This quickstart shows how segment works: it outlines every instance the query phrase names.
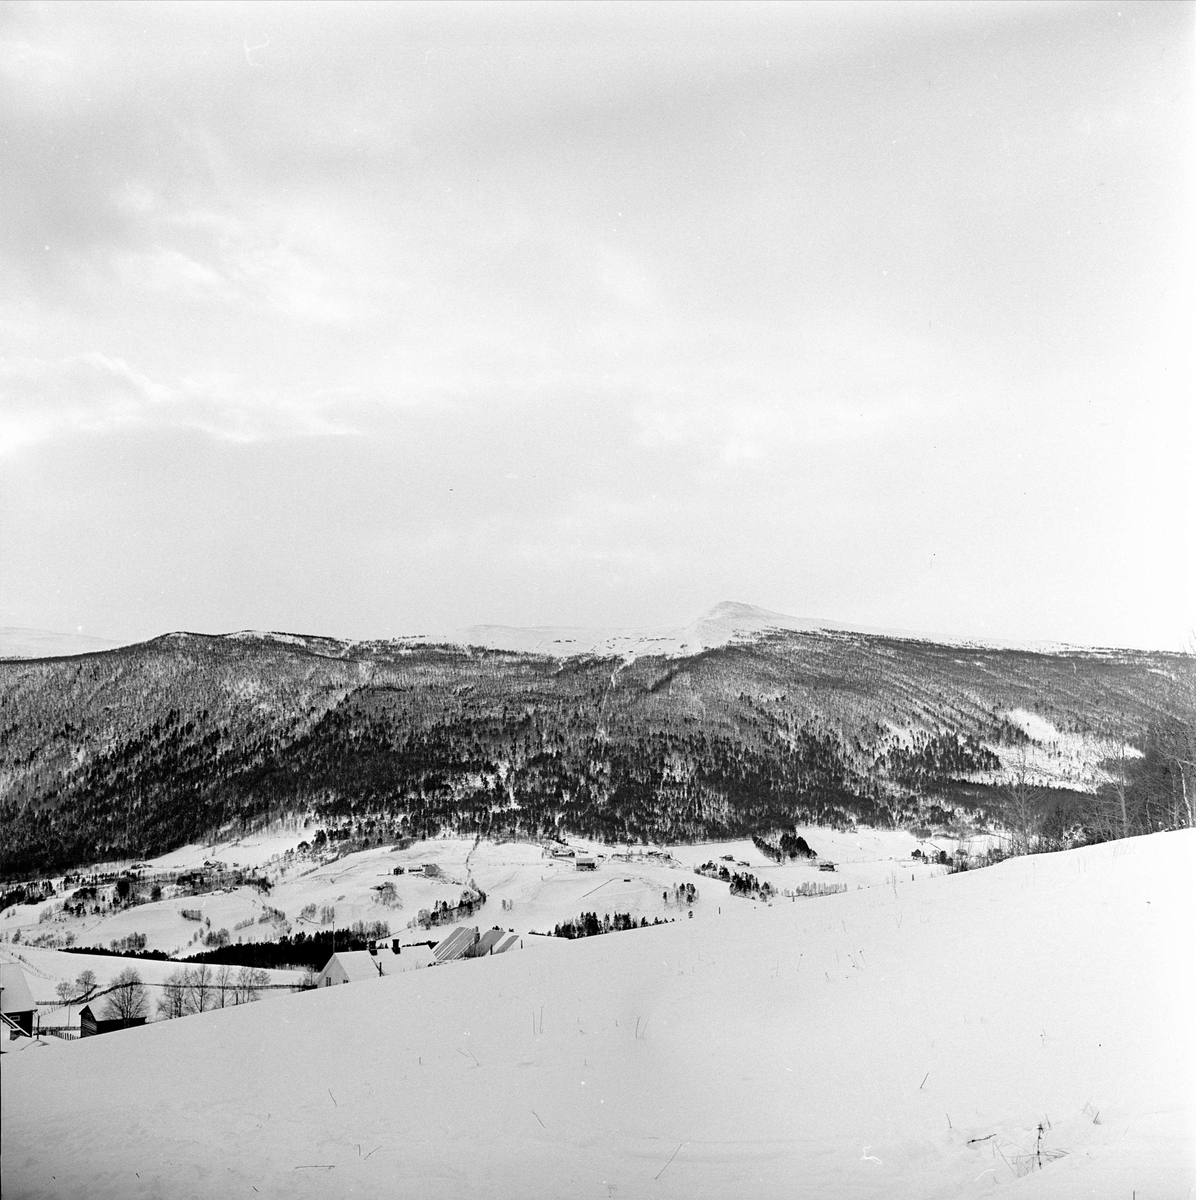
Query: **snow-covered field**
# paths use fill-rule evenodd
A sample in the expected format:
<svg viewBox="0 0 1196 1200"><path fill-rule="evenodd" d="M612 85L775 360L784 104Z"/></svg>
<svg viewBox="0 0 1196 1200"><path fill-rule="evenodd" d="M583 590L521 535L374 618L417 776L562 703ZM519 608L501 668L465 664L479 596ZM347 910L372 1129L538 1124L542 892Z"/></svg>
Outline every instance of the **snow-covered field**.
<svg viewBox="0 0 1196 1200"><path fill-rule="evenodd" d="M958 1197L993 1193L1049 1197L1187 1197L1196 1181L1192 1026L1194 833L1184 831L1016 861L958 876L919 874L874 858L878 884L819 899L766 905L716 898L714 881L694 878L703 895L692 920L572 942L528 937L524 951L215 1012L74 1043L31 1045L1 1058L5 1197L394 1197ZM630 878L686 877L666 867L618 864ZM543 879L542 895L567 877L565 870Z"/></svg>
<svg viewBox="0 0 1196 1200"><path fill-rule="evenodd" d="M275 885L268 897L248 886L196 895L175 895L163 900L98 914L40 920L47 903L11 906L0 918L0 946L10 946L18 931L23 944L40 935L72 936L76 945L108 947L113 940L144 933L146 949L184 956L204 949L198 940L212 930L227 929L233 942L271 940L284 933L348 927L357 921L386 921L394 933L404 932L423 909L433 909L439 899L453 906L471 880L487 892L488 902L469 919L469 923L543 933L584 911L630 913L638 920L672 919L681 915L675 902L665 903L663 892L685 882L695 883L700 894L694 911L729 899L729 885L710 879L695 879L692 868L712 859L734 871L747 870L779 891L795 891L804 883L836 883L849 888L886 885L892 876L925 878L944 870L911 858L913 850L955 852L954 839L920 842L906 831L798 829L821 858L836 863L835 873L819 872L817 863L801 860L777 867L749 841L653 848L609 846L574 837L569 848L595 857L596 870L579 873L573 858L554 858L540 844L525 842L496 843L449 837L420 842L398 852L386 846L332 859L289 854L312 831L278 831L236 843L185 847L146 864L150 872L194 870L210 860L260 869ZM986 839L973 839L972 853L986 849ZM394 896L385 900L378 889L389 882ZM422 871L430 863L441 872L430 879ZM261 918L285 913L286 923ZM331 922L323 919L327 908L336 914ZM184 911L201 916L199 921L182 916Z"/></svg>

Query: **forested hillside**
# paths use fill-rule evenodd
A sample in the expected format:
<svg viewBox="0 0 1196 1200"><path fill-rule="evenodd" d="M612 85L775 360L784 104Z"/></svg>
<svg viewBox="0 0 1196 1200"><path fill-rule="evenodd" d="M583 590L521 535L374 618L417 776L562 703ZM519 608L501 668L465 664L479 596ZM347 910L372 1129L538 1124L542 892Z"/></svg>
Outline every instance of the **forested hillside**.
<svg viewBox="0 0 1196 1200"><path fill-rule="evenodd" d="M854 634L779 632L685 658L553 658L491 650L257 635L168 635L145 644L71 658L0 662L0 871L11 878L100 859L152 856L220 829L235 830L288 813L310 813L378 839L447 828L494 833L573 831L607 839L679 841L782 832L796 821L945 824L966 815L982 822L999 815L1010 785L1033 783L1042 831L1058 837L1105 834L1098 813L1125 799L1140 828L1186 822L1184 762L1192 760L1194 662L1187 656L1123 651L1044 654L958 647Z"/></svg>

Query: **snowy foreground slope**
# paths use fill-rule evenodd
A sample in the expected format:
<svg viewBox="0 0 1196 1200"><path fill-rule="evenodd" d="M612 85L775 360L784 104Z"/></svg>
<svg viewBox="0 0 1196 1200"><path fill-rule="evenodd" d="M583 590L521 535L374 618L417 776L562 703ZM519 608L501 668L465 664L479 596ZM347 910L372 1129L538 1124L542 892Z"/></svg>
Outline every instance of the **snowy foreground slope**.
<svg viewBox="0 0 1196 1200"><path fill-rule="evenodd" d="M764 907L733 900L682 923L572 942L532 938L523 952L197 1016L76 1043L31 1047L2 1056L4 1197L385 1197L954 1197L993 1193L1048 1197L1187 1197L1196 1180L1192 1038L1192 881L1196 834L1186 831L1016 861L979 871Z"/></svg>

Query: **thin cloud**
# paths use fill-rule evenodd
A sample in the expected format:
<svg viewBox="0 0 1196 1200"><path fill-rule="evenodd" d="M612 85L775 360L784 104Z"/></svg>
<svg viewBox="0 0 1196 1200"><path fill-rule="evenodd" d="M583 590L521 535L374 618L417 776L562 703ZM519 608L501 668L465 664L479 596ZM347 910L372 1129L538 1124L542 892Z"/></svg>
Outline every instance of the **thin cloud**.
<svg viewBox="0 0 1196 1200"><path fill-rule="evenodd" d="M872 587L871 624L960 628L971 613L998 612L1017 636L1112 639L1172 622L1175 554L1144 552L1141 529L1178 539L1190 361L1184 304L1190 204L1190 5L412 5L10 5L0 18L0 260L6 567L0 578L27 624L244 627L249 602L268 624L378 631L451 608L463 623L497 616L635 623L646 606L680 615L732 594L791 611L843 616ZM156 575L163 528L196 579L175 600L129 579ZM95 557L52 546L70 523ZM1103 546L1131 544L1139 561L1113 564ZM1047 607L1049 597L1076 597L1074 621ZM67 575L80 578L77 614L60 588Z"/></svg>
<svg viewBox="0 0 1196 1200"><path fill-rule="evenodd" d="M310 395L286 397L247 390L235 377L215 375L188 377L170 386L155 380L119 359L92 352L49 361L31 358L0 358L0 455L63 435L105 434L138 429L192 429L228 441L249 442L284 437L346 435L358 431L334 414L340 397Z"/></svg>

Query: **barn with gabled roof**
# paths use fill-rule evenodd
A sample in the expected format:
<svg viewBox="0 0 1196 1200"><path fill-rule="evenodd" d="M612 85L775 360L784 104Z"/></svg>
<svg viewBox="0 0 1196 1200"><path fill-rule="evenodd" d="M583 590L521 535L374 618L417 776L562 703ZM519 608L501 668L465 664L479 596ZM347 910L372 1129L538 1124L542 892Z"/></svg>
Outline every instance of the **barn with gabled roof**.
<svg viewBox="0 0 1196 1200"><path fill-rule="evenodd" d="M22 970L17 964L0 964L0 1009L3 1013L4 1023L14 1038L19 1033L32 1036L36 1006Z"/></svg>
<svg viewBox="0 0 1196 1200"><path fill-rule="evenodd" d="M433 953L436 962L441 963L451 961L465 956L470 953L479 940L479 932L477 927L457 927L434 948Z"/></svg>

